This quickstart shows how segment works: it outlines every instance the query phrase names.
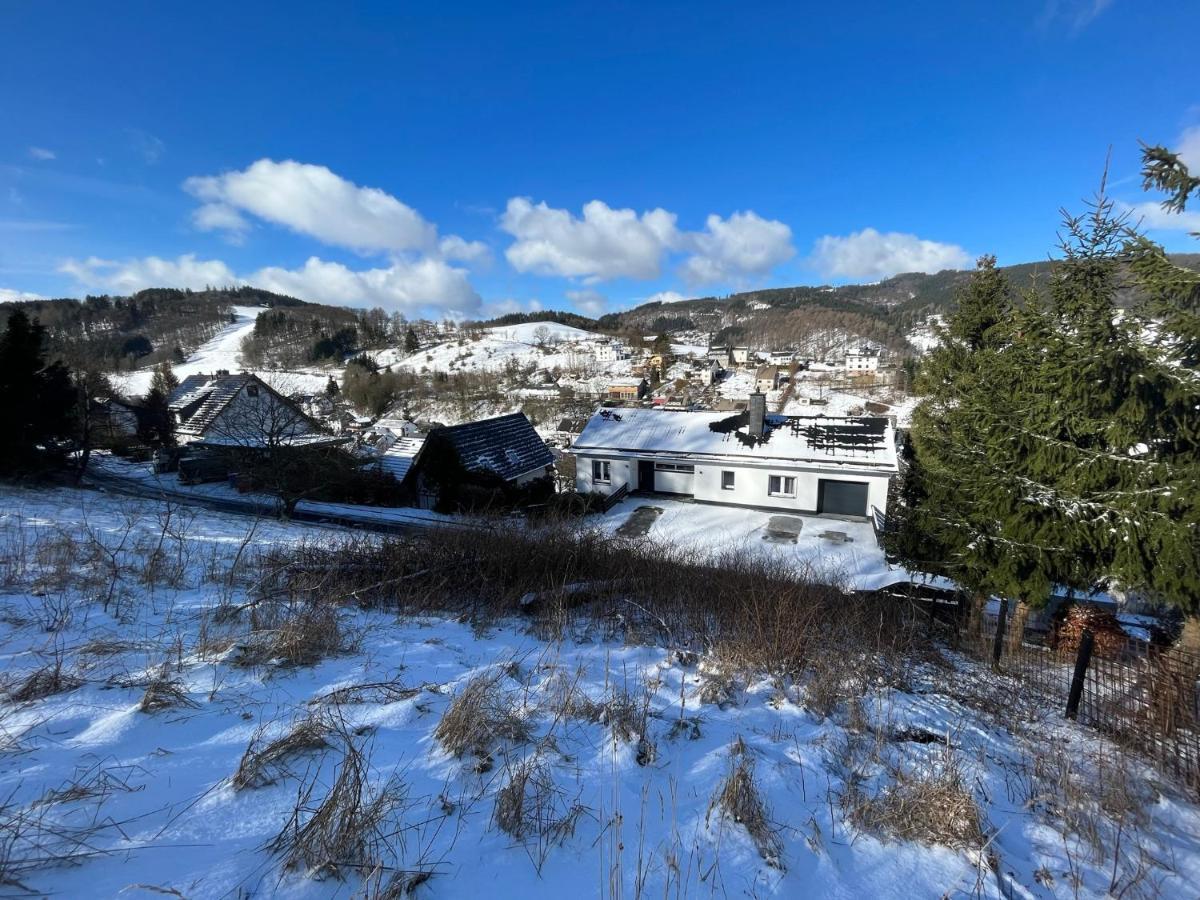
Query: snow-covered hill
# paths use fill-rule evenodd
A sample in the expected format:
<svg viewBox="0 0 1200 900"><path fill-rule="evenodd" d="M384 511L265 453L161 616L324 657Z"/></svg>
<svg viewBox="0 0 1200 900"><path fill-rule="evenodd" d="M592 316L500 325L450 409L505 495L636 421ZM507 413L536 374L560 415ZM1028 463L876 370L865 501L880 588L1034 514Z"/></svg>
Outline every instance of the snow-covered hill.
<svg viewBox="0 0 1200 900"><path fill-rule="evenodd" d="M608 336L552 322L538 322L485 329L477 340L467 337L434 345L413 354L406 354L396 347L371 354L378 365L418 372L501 372L512 366L537 369L558 369L582 374L593 373L627 374L630 370L630 362L618 360L600 361L597 351Z"/></svg>
<svg viewBox="0 0 1200 900"><path fill-rule="evenodd" d="M241 354L242 341L253 331L256 318L267 307L233 306L235 320L190 355L185 362L171 367L179 380L194 374L211 374L219 370L237 372L243 369ZM289 394L299 391L312 392L319 391L325 386L328 376L324 372L308 371L284 372L260 371L256 373L281 393ZM129 373L121 373L110 376L112 383L127 396L134 397L144 395L149 388L154 372L148 368Z"/></svg>

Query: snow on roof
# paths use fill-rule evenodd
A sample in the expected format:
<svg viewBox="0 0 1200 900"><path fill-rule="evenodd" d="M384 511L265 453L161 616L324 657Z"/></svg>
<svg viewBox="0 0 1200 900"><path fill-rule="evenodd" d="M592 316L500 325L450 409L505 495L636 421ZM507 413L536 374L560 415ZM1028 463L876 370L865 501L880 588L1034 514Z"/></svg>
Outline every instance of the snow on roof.
<svg viewBox="0 0 1200 900"><path fill-rule="evenodd" d="M378 459L378 464L381 470L392 475L398 481L402 481L410 468L416 455L423 445L426 438L422 437L416 437L400 438L385 451Z"/></svg>
<svg viewBox="0 0 1200 900"><path fill-rule="evenodd" d="M549 449L522 412L435 430L430 435L453 446L463 467L468 471L493 473L508 481L539 468L553 464L554 458Z"/></svg>
<svg viewBox="0 0 1200 900"><path fill-rule="evenodd" d="M894 431L886 417L767 416L768 438L758 443L748 438L745 413L667 411L636 409L598 410L573 445L575 452L591 450L641 453L682 458L710 458L718 460L849 465L892 473L897 471Z"/></svg>

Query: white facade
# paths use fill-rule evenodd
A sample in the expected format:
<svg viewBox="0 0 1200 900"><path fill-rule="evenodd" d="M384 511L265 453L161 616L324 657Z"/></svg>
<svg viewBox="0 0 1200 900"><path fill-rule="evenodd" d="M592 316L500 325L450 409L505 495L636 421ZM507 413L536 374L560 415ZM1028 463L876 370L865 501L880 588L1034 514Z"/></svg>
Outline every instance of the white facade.
<svg viewBox="0 0 1200 900"><path fill-rule="evenodd" d="M782 417L770 416L775 433L759 444L746 443L727 431L712 431L709 426L731 419L723 414L629 409L597 413L575 443L577 491L610 494L622 489L678 494L698 501L811 514L863 517L886 511L889 480L897 473L893 434L885 420ZM817 448L798 436L812 422L820 428L843 428L856 435L867 425L879 443L873 451Z"/></svg>
<svg viewBox="0 0 1200 900"><path fill-rule="evenodd" d="M880 351L866 348L853 351L848 351L845 355L845 367L850 372L873 372L878 370L880 359Z"/></svg>

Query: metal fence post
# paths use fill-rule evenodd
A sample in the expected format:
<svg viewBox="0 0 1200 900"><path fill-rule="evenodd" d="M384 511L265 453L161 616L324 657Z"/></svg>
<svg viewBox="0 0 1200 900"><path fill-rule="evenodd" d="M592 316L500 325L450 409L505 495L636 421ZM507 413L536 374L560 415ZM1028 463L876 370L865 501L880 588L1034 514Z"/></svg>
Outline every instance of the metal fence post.
<svg viewBox="0 0 1200 900"><path fill-rule="evenodd" d="M1089 664L1094 642L1094 636L1091 630L1084 629L1079 645L1066 708L1066 717L1072 720L1076 719L1085 681L1086 672Z"/></svg>
<svg viewBox="0 0 1200 900"><path fill-rule="evenodd" d="M1003 598L1000 602L996 629L992 651L992 661L993 667L999 668L1007 619L1009 601Z"/></svg>

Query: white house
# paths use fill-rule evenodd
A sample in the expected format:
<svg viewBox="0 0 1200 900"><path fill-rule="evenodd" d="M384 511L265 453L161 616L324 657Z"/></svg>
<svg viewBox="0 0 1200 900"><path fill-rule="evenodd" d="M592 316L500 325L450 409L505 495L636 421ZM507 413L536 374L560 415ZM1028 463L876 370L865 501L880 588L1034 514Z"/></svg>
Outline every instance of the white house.
<svg viewBox="0 0 1200 900"><path fill-rule="evenodd" d="M880 351L865 346L845 353L845 366L848 372L852 373L873 372L878 370L880 361Z"/></svg>
<svg viewBox="0 0 1200 900"><path fill-rule="evenodd" d="M779 387L781 379L781 373L779 367L775 366L760 366L756 372L755 381L757 391L763 393L773 391Z"/></svg>
<svg viewBox="0 0 1200 900"><path fill-rule="evenodd" d="M171 396L169 404L178 442L248 449L306 445L339 441L327 434L292 401L281 395L254 374L243 373L234 375L194 376L185 379Z"/></svg>
<svg viewBox="0 0 1200 900"><path fill-rule="evenodd" d="M622 489L677 494L704 502L813 514L858 517L885 512L889 480L898 473L894 432L888 419L871 417L846 418L767 415L762 394L753 394L748 411L740 413L680 412L645 409L605 409L594 414L572 448L576 456L576 490L610 494Z"/></svg>
<svg viewBox="0 0 1200 900"><path fill-rule="evenodd" d="M597 363L608 363L629 358L630 354L623 345L615 341L604 339L596 342L593 346L594 357Z"/></svg>

